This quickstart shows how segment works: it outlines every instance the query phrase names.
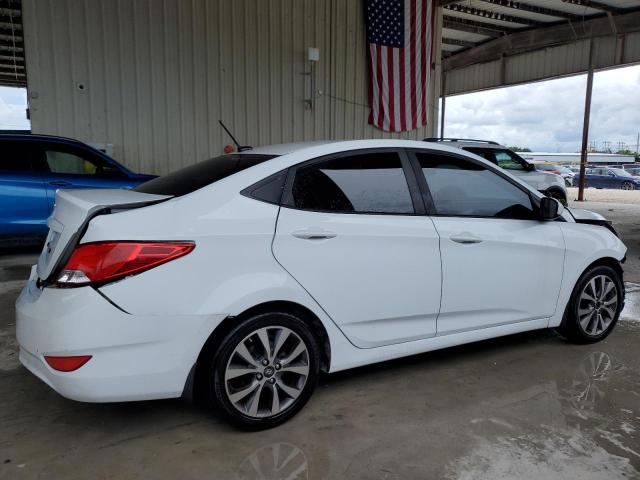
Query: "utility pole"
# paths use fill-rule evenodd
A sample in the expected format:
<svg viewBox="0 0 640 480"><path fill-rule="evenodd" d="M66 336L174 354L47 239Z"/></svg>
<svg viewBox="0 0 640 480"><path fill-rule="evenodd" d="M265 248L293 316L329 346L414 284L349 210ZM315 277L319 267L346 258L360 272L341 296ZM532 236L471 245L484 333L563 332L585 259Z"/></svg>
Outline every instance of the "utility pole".
<svg viewBox="0 0 640 480"><path fill-rule="evenodd" d="M578 201L584 201L584 195L585 173L588 156L587 155L588 139L590 112L593 82L593 40L589 40L589 68L587 76L587 81L585 101L582 142L581 154Z"/></svg>

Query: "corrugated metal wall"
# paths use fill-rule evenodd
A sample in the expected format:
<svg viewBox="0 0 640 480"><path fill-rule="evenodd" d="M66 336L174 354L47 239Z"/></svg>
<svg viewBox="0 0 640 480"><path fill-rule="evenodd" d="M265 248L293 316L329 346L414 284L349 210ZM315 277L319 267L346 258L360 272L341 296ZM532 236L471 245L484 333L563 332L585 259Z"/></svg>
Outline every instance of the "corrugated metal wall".
<svg viewBox="0 0 640 480"><path fill-rule="evenodd" d="M231 142L216 122L221 118L242 143L256 145L318 139L375 138L392 136L368 125L366 52L362 0L23 0L23 8L29 99L33 132L75 137L88 142L113 143L113 156L135 170L160 174L220 153L224 145ZM303 101L311 95L310 63L306 61L307 47L320 48L320 61L315 67L317 93L312 110ZM422 138L433 133L427 128L402 135L408 138ZM437 117L436 95L430 95L432 118Z"/></svg>
<svg viewBox="0 0 640 480"><path fill-rule="evenodd" d="M447 72L445 86L447 95L462 93L517 84L586 72L589 65L589 40L580 40L569 44L551 47L538 51L508 56L503 59L484 63L474 64ZM640 31L619 36L598 37L593 39L594 57L594 68L599 69L640 62Z"/></svg>

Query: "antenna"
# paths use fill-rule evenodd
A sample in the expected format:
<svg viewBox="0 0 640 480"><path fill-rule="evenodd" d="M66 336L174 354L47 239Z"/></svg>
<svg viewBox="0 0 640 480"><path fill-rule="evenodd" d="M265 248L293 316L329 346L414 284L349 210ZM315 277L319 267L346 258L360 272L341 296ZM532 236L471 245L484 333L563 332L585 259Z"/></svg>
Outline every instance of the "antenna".
<svg viewBox="0 0 640 480"><path fill-rule="evenodd" d="M221 126L229 136L237 147L237 151L240 152L248 150L252 150L253 147L249 146L241 146L234 136L233 135L221 120L217 120Z"/></svg>

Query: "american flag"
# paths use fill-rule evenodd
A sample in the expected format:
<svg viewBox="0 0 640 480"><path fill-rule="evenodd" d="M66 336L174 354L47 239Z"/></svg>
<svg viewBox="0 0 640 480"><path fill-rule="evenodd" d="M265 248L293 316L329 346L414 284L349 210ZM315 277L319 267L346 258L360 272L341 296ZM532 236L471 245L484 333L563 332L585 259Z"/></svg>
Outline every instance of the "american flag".
<svg viewBox="0 0 640 480"><path fill-rule="evenodd" d="M370 74L369 79L370 123L386 131L402 132L412 130L427 124L427 103L432 59L433 39L436 0L366 0L366 19Z"/></svg>

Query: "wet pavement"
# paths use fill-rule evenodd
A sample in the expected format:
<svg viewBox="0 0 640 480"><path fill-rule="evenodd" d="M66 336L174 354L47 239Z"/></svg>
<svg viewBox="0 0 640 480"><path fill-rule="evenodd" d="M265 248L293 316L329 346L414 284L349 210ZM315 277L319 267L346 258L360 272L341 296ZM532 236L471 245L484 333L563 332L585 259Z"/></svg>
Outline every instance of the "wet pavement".
<svg viewBox="0 0 640 480"><path fill-rule="evenodd" d="M271 478L373 478L377 479L438 478L484 479L533 478L628 479L640 476L640 286L629 284L627 307L614 332L602 343L585 346L569 345L551 331L532 332L450 349L340 373L324 378L306 408L289 423L268 431L248 434L229 427L213 413L180 400L110 404L84 404L63 399L19 365L16 352L13 303L35 256L20 254L0 258L0 478L177 478L248 479Z"/></svg>

